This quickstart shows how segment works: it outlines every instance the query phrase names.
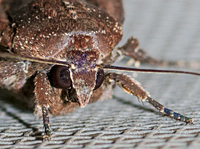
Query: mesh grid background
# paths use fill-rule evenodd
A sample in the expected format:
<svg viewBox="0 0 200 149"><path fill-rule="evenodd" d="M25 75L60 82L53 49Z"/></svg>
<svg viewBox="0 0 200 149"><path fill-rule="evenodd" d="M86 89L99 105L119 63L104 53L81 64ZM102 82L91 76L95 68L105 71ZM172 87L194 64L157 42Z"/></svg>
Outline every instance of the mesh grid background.
<svg viewBox="0 0 200 149"><path fill-rule="evenodd" d="M32 134L39 132L43 132L42 120L38 119L30 112L16 107L0 99L0 148L80 148L84 147L89 148L170 148L200 148L200 96L199 91L200 85L200 78L187 75L169 75L147 74L139 74L136 79L142 83L146 90L150 92L152 97L156 99L167 107L183 114L194 118L195 125L186 125L182 122L177 121L161 115L148 104L144 103L144 105L135 98L127 94L117 87L114 91L114 98L109 100L98 102L87 106L83 109L78 109L66 116L51 117L51 124L53 133L51 141L43 142ZM200 55L199 53L200 49L200 0L153 0L149 1L141 0L125 0L124 4L126 16L124 27L124 37L120 44L125 43L128 38L133 35L139 39L141 47L151 55L160 59L170 60L199 61ZM200 69L181 68L187 70L199 71Z"/></svg>

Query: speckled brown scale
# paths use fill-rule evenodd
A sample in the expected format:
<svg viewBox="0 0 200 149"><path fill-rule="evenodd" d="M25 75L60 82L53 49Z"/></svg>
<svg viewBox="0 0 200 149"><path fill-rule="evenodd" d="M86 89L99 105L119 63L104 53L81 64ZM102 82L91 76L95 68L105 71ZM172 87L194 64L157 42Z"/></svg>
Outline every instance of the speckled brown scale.
<svg viewBox="0 0 200 149"><path fill-rule="evenodd" d="M167 64L162 61L156 60L150 57L142 50L138 48L138 42L136 38L130 38L124 46L118 48L114 48L122 38L122 24L124 20L122 0L28 0L19 0L15 3L14 0L2 0L0 4L0 87L12 91L16 98L26 103L34 109L36 115L43 117L43 122L45 130L45 135L50 136L51 134L49 119L49 114L56 116L57 115L66 114L73 111L76 107L83 107L88 104L104 98L108 98L112 89L116 84L129 93L136 96L142 101L147 101L161 112L169 116L187 123L192 123L192 119L179 114L171 110L166 108L151 98L149 94L140 85L137 81L125 75L106 72L106 68L113 69L120 69L110 65L122 54L130 57L138 61L146 62L152 64ZM11 7L14 2L16 6L24 5L20 9L15 10Z"/></svg>
<svg viewBox="0 0 200 149"><path fill-rule="evenodd" d="M35 1L31 3L28 7L24 7L20 12L21 13L17 13L12 17L15 23L14 27L16 31L12 44L13 52L18 54L23 55L41 58L59 60L66 60L67 58L66 52L72 47L78 46L77 43L80 40L84 40L85 36L88 38L91 38L92 42L88 43L87 42L88 46L92 46L96 43L98 43L98 47L93 47L99 50L104 56L104 57L108 55L114 46L120 41L122 34L122 30L121 25L106 13L100 10L95 8L89 7L84 3L80 1L75 0L61 1L48 0L44 1ZM84 44L86 43L80 42ZM77 37L82 36L79 38Z"/></svg>

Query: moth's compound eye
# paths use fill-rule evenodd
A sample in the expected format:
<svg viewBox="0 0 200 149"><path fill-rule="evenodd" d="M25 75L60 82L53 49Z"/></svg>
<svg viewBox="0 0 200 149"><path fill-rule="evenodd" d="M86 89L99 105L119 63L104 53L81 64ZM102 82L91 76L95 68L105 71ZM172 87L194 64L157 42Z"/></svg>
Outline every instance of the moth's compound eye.
<svg viewBox="0 0 200 149"><path fill-rule="evenodd" d="M94 90L99 88L103 82L104 80L104 73L103 69L99 69L97 73L96 84Z"/></svg>
<svg viewBox="0 0 200 149"><path fill-rule="evenodd" d="M50 80L52 86L56 87L57 88L66 89L70 89L72 85L72 80L71 82L69 68L64 66L59 66L55 65L57 66L53 66L50 72L49 80Z"/></svg>

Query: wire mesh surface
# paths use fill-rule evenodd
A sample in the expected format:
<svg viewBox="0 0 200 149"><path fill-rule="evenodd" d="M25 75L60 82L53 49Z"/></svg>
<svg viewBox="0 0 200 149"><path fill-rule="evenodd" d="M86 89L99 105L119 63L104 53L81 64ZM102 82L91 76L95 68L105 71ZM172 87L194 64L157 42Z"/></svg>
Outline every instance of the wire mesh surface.
<svg viewBox="0 0 200 149"><path fill-rule="evenodd" d="M84 147L89 148L176 148L200 148L200 96L199 92L200 86L200 78L187 75L169 75L147 74L139 74L136 79L142 83L146 90L150 92L152 97L156 99L167 107L180 113L194 118L194 125L186 125L185 123L177 121L161 115L149 105L145 103L138 102L137 98L130 96L117 87L113 93L115 98L108 100L98 102L87 106L83 109L78 109L66 116L51 117L51 126L53 131L52 140L45 142L33 135L39 132L43 132L42 120L37 118L29 111L17 108L13 105L0 99L0 148L80 148ZM139 39L141 47L151 55L159 59L172 60L183 60L187 62L194 61L200 62L200 8L200 0L153 0L149 1L143 0L124 0L124 4L126 16L124 27L124 36L120 45L126 42L127 39L133 35ZM200 69L181 68L187 70L199 71Z"/></svg>

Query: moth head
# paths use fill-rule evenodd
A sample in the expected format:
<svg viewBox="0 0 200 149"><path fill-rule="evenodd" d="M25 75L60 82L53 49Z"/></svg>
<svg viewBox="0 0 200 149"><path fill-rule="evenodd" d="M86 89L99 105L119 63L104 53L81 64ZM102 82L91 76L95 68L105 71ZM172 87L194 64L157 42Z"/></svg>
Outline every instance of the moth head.
<svg viewBox="0 0 200 149"><path fill-rule="evenodd" d="M87 105L93 93L93 90L95 90L99 88L103 82L104 78L104 71L97 64L98 56L95 52L89 51L84 52L80 51L72 51L67 54L68 56L68 66L62 66L56 65L51 69L50 80L53 87L70 90L72 89L75 90L76 97L81 107L83 107Z"/></svg>
<svg viewBox="0 0 200 149"><path fill-rule="evenodd" d="M50 73L50 78L49 78L52 85L57 88L66 89L68 90L73 89L75 90L78 101L81 107L84 107L88 103L93 92L93 90L97 89L100 87L104 80L104 69L108 70L123 71L127 71L145 73L162 73L167 74L165 73L178 74L188 74L198 76L200 76L200 73L194 72L183 71L175 70L167 70L147 69L143 69L123 67L109 65L105 65L101 64L101 68L98 62L98 55L96 52L92 51L87 51L83 52L79 51L75 51L71 53L67 53L69 54L68 61L68 65L65 61L61 61L49 60L37 58L22 56L16 54L12 54L3 52L0 52L0 58L21 60L33 62L37 63L54 65L51 70Z"/></svg>

